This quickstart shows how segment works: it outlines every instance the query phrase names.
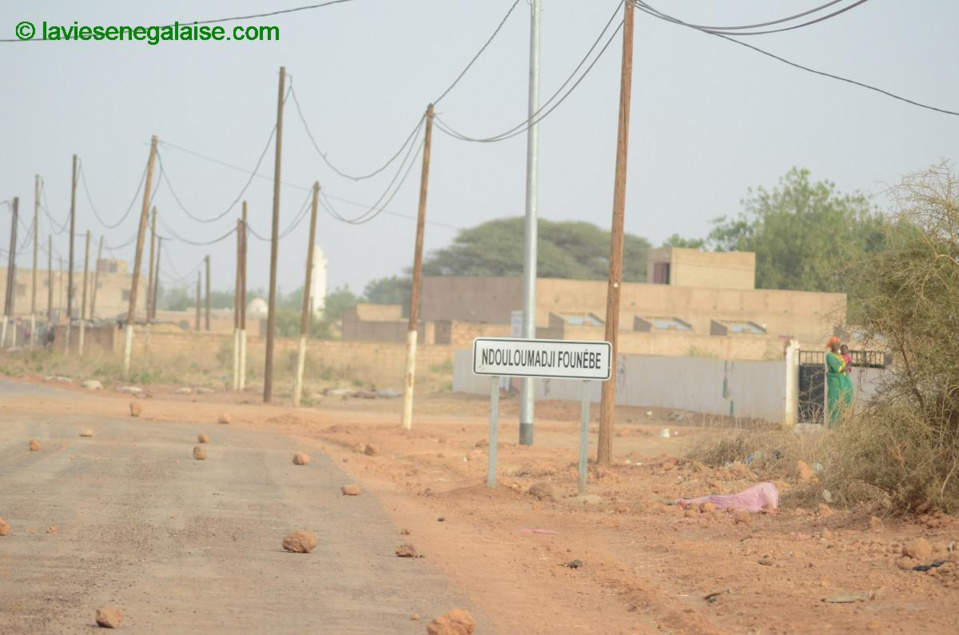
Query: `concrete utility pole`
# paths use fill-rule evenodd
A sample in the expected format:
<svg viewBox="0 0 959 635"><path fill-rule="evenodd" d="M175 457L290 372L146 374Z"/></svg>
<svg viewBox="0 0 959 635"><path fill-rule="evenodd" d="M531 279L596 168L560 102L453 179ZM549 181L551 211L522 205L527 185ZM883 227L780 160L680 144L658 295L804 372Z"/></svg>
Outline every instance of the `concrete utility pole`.
<svg viewBox="0 0 959 635"><path fill-rule="evenodd" d="M91 231L87 230L86 235L83 281L80 322L80 327L78 347L78 357L82 358L84 350L86 313L87 303L87 296L89 265Z"/></svg>
<svg viewBox="0 0 959 635"><path fill-rule="evenodd" d="M247 204L244 200L242 209L241 254L240 307L240 344L239 367L239 381L238 390L243 391L245 387L246 365L246 341L247 337L246 328L246 306L247 268L247 246L248 242L247 219Z"/></svg>
<svg viewBox="0 0 959 635"><path fill-rule="evenodd" d="M72 159L72 179L70 213L69 232L68 278L67 299L67 319L65 343L66 352L69 356L72 331L72 304L74 292L74 253L75 231L75 204L77 181L77 155L75 153Z"/></svg>
<svg viewBox="0 0 959 635"><path fill-rule="evenodd" d="M39 202L39 189L40 179L39 175L35 175L35 198L33 228L33 259L31 305L30 315L31 317L31 325L30 346L35 348L36 342L36 309L38 266L38 244L39 226L38 222Z"/></svg>
<svg viewBox="0 0 959 635"><path fill-rule="evenodd" d="M16 196L13 200L12 213L12 221L9 252L4 310L3 335L0 339L0 345L6 345L7 320L13 318L15 307L15 299L16 285L15 281L18 214L19 199ZM14 320L12 339L15 345L16 337L16 325Z"/></svg>
<svg viewBox="0 0 959 635"><path fill-rule="evenodd" d="M148 328L147 332L149 335L149 326L152 318L154 273L154 262L156 243L156 230L157 210L154 206L152 210L151 235L149 254L149 262L147 287L146 310L146 323Z"/></svg>
<svg viewBox="0 0 959 635"><path fill-rule="evenodd" d="M98 289L99 263L102 257L103 239L102 234L98 242L98 250L97 257L94 264L94 269L90 313L91 320L95 320L96 310L95 312L97 293Z"/></svg>
<svg viewBox="0 0 959 635"><path fill-rule="evenodd" d="M160 259L162 247L162 237L158 237L157 242L156 264L155 271L155 278L153 287L152 312L151 318L154 322L156 319L157 307L157 303L159 295L160 277Z"/></svg>
<svg viewBox="0 0 959 635"><path fill-rule="evenodd" d="M206 286L205 311L205 329L208 333L211 329L211 299L210 276L210 257L208 254L205 258Z"/></svg>
<svg viewBox="0 0 959 635"><path fill-rule="evenodd" d="M237 240L236 251L235 281L234 288L234 320L233 343L232 387L234 391L238 390L239 380L240 332L239 326L240 314L240 299L241 295L240 288L242 257L242 220L238 218L236 228L236 236Z"/></svg>
<svg viewBox="0 0 959 635"><path fill-rule="evenodd" d="M621 76L621 85L615 179L606 313L605 336L612 346L611 362L614 366L610 379L602 384L597 463L608 466L612 458L612 444L614 421L618 355L618 329L619 323L624 233L624 216L626 188L633 51L634 11L632 2L626 1L625 6Z"/></svg>
<svg viewBox="0 0 959 635"><path fill-rule="evenodd" d="M317 212L318 208L318 197L320 189L319 183L315 182L313 186L311 217L308 244L306 271L300 329L300 339L298 349L297 367L293 398L294 407L299 407L301 401L306 351L306 342L308 333L311 310L310 293L312 277Z"/></svg>
<svg viewBox="0 0 959 635"><path fill-rule="evenodd" d="M264 385L264 403L272 402L273 376L273 363L276 317L276 291L280 198L281 169L282 129L286 74L285 67L281 67L278 86L277 115L275 143L275 164L273 204L270 270L270 281L267 326L267 336L265 360ZM303 291L308 294L308 289Z"/></svg>
<svg viewBox="0 0 959 635"><path fill-rule="evenodd" d="M54 293L53 270L52 264L53 260L52 247L52 234L48 236L48 316L47 320L49 329L53 329L53 297Z"/></svg>
<svg viewBox="0 0 959 635"><path fill-rule="evenodd" d="M123 381L129 381L134 329L136 317L138 287L140 275L142 257L151 195L153 171L156 155L158 139L156 135L152 136L146 178L144 185L144 194L137 238L131 289L129 295L129 306L125 331L123 366Z"/></svg>
<svg viewBox="0 0 959 635"><path fill-rule="evenodd" d="M530 121L528 129L527 150L527 169L524 246L524 283L522 337L527 338L536 338L536 299L538 238L537 203L538 179L538 123L533 120L540 108L539 98L540 48L540 24L541 0L531 0L531 24L528 116ZM519 435L519 444L533 445L534 397L534 378L522 378L521 383Z"/></svg>
<svg viewBox="0 0 959 635"><path fill-rule="evenodd" d="M198 333L201 329L201 272L197 270L196 299L195 329Z"/></svg>
<svg viewBox="0 0 959 635"><path fill-rule="evenodd" d="M434 105L429 103L426 115L426 121L417 226L408 328L407 355L407 365L404 386L402 425L405 429L411 429L417 342L419 309L422 275L422 258L431 151L432 128L434 116Z"/></svg>

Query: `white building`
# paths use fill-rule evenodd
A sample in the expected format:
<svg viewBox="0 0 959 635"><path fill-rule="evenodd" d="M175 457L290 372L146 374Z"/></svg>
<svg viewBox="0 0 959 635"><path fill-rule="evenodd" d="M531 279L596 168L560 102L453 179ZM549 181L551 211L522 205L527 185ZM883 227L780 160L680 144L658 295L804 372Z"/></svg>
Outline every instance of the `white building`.
<svg viewBox="0 0 959 635"><path fill-rule="evenodd" d="M315 245L313 256L313 266L310 293L310 305L315 316L320 317L322 314L325 302L325 297L327 293L327 261L321 247Z"/></svg>

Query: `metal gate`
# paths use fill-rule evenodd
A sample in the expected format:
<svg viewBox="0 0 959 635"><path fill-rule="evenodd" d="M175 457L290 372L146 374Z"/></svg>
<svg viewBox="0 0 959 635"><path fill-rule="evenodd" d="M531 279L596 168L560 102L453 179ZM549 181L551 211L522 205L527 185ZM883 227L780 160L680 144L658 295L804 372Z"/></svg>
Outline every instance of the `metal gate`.
<svg viewBox="0 0 959 635"><path fill-rule="evenodd" d="M825 398L825 351L799 351L799 378L798 421L802 423L811 423L822 424L824 420Z"/></svg>

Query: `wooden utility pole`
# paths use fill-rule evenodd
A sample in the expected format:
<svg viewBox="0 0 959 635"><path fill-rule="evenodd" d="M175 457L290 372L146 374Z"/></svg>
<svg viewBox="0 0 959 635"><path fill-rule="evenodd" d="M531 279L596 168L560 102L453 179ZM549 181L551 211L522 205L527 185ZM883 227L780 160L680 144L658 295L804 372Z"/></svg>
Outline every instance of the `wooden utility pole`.
<svg viewBox="0 0 959 635"><path fill-rule="evenodd" d="M16 282L15 283L16 268L17 231L18 219L18 210L19 200L17 196L13 199L12 214L12 221L6 285L6 291L4 309L4 313L3 334L0 338L0 345L6 345L7 320L14 318L15 302ZM16 324L14 319L12 341L16 342Z"/></svg>
<svg viewBox="0 0 959 635"><path fill-rule="evenodd" d="M36 344L36 317L37 309L36 305L37 293L38 261L38 254L39 244L38 240L39 230L38 218L39 206L39 187L40 179L39 175L35 175L35 198L33 228L33 258L32 279L31 308L30 312L31 326L30 344L33 348Z"/></svg>
<svg viewBox="0 0 959 635"><path fill-rule="evenodd" d="M95 311L98 287L98 279L100 266L99 264L102 257L103 237L101 234L98 245L98 251L94 266L90 314L89 313L91 320L95 320L96 311Z"/></svg>
<svg viewBox="0 0 959 635"><path fill-rule="evenodd" d="M247 239L248 235L247 226L247 204L244 200L242 211L241 251L240 310L240 343L239 366L239 381L238 390L243 391L245 387L246 367L246 341L247 337L246 328L246 302L247 272Z"/></svg>
<svg viewBox="0 0 959 635"><path fill-rule="evenodd" d="M201 329L201 272L197 270L196 299L195 324L195 329L198 333Z"/></svg>
<svg viewBox="0 0 959 635"><path fill-rule="evenodd" d="M88 229L86 233L85 254L83 281L80 322L80 327L78 347L78 357L82 358L84 350L87 300L88 277L89 269L89 258L91 233Z"/></svg>
<svg viewBox="0 0 959 635"><path fill-rule="evenodd" d="M267 323L267 337L265 359L264 386L263 403L268 403L272 402L273 382L273 363L276 317L276 294L278 243L280 203L281 163L283 111L284 104L286 69L281 66L278 86L277 115L275 142L275 165L272 224L269 297Z"/></svg>
<svg viewBox="0 0 959 635"><path fill-rule="evenodd" d="M159 294L160 278L160 259L162 247L162 237L158 237L157 242L156 262L155 273L155 278L153 286L152 311L151 320L156 321L157 306Z"/></svg>
<svg viewBox="0 0 959 635"><path fill-rule="evenodd" d="M240 331L239 327L240 313L240 298L241 294L240 289L242 253L242 220L238 218L236 228L236 254L234 296L234 320L233 343L232 387L234 391L238 390L239 384Z"/></svg>
<svg viewBox="0 0 959 635"><path fill-rule="evenodd" d="M77 181L77 155L74 154L72 160L72 181L70 210L69 233L68 276L67 299L67 319L65 343L65 350L69 356L72 331L72 304L74 292L74 253L75 231L75 204Z"/></svg>
<svg viewBox="0 0 959 635"><path fill-rule="evenodd" d="M52 233L48 237L48 320L48 329L53 329L53 300L54 292L53 271L52 262L53 264L52 243Z"/></svg>
<svg viewBox="0 0 959 635"><path fill-rule="evenodd" d="M301 319L296 376L293 397L294 407L299 407L301 401L306 351L306 343L309 327L311 308L311 295L312 273L314 261L314 252L316 221L318 205L318 197L320 189L319 183L315 182L313 186L313 192L310 227L308 239L308 246L306 271Z"/></svg>
<svg viewBox="0 0 959 635"><path fill-rule="evenodd" d="M210 274L210 257L208 254L205 258L206 282L205 316L205 329L208 333L211 329L211 297Z"/></svg>
<svg viewBox="0 0 959 635"><path fill-rule="evenodd" d="M134 328L136 317L138 287L141 267L141 263L151 196L152 180L158 140L156 135L152 136L146 178L144 185L144 194L137 238L131 290L129 294L130 298L125 332L123 367L123 378L125 382L129 380Z"/></svg>
<svg viewBox="0 0 959 635"><path fill-rule="evenodd" d="M618 362L618 339L624 234L624 216L626 192L633 51L634 9L632 1L625 4L621 74L621 85L615 179L606 312L605 337L611 344L611 362L614 366L610 379L602 384L597 463L608 466L612 458L612 445L614 422L617 373L615 366Z"/></svg>
<svg viewBox="0 0 959 635"><path fill-rule="evenodd" d="M422 273L422 258L431 151L432 128L435 108L430 104L427 109L420 191L414 258L411 297L409 313L407 349L407 361L403 400L402 425L405 429L411 429L417 343L419 307Z"/></svg>

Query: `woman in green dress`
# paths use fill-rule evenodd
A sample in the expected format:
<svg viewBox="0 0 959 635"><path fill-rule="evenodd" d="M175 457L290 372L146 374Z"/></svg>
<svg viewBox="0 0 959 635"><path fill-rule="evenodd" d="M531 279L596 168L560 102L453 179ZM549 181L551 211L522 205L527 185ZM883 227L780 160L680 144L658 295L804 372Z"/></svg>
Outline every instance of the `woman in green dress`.
<svg viewBox="0 0 959 635"><path fill-rule="evenodd" d="M840 421L843 411L851 399L851 383L844 371L847 365L840 353L840 338L833 336L827 343L828 352L826 354L826 377L828 412L828 423L830 427L837 425Z"/></svg>

